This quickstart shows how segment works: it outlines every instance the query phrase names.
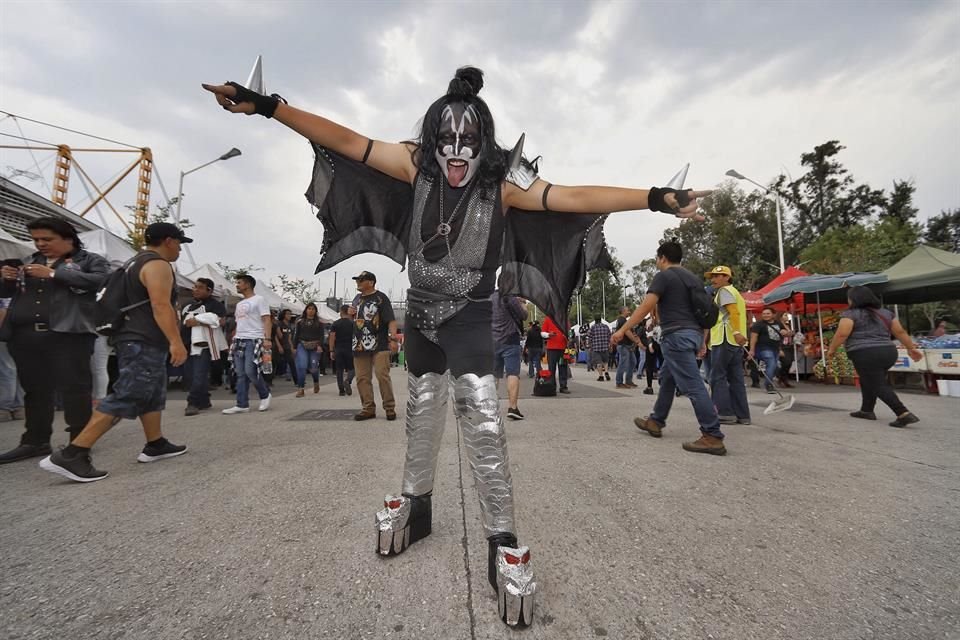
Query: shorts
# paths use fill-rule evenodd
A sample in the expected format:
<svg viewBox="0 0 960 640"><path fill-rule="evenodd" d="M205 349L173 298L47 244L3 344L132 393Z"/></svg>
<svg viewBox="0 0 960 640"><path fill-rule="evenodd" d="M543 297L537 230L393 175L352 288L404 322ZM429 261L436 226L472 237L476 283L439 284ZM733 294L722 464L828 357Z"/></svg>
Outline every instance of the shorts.
<svg viewBox="0 0 960 640"><path fill-rule="evenodd" d="M498 344L495 346L494 359L494 376L499 379L503 377L504 373L508 376L519 376L521 361L521 348L519 344Z"/></svg>
<svg viewBox="0 0 960 640"><path fill-rule="evenodd" d="M113 388L113 392L103 399L97 407L97 411L112 416L133 419L145 414L161 411L165 408L167 381L167 370L168 348L137 341L123 341L114 346L120 372Z"/></svg>
<svg viewBox="0 0 960 640"><path fill-rule="evenodd" d="M605 351L590 351L590 365L593 367L606 367L609 357L609 353Z"/></svg>

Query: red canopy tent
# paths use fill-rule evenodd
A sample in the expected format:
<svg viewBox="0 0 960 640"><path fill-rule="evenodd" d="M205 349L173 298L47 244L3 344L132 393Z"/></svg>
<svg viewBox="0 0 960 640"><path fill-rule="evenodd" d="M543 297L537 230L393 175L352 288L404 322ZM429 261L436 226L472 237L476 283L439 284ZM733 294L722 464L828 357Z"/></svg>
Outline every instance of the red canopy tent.
<svg viewBox="0 0 960 640"><path fill-rule="evenodd" d="M795 294L793 298L779 301L771 305L764 305L763 296L787 282L796 278L811 275L794 266L791 266L757 291L750 291L742 293L748 311L758 316L765 306L770 306L779 311L788 311L792 301L798 307L803 307L803 294Z"/></svg>

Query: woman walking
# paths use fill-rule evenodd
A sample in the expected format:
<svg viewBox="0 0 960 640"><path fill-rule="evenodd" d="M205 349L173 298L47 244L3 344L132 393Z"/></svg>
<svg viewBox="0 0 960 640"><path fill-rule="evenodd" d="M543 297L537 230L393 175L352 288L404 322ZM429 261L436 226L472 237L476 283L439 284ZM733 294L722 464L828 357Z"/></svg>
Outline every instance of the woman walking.
<svg viewBox="0 0 960 640"><path fill-rule="evenodd" d="M309 370L313 377L314 385L314 394L319 393L319 375L318 371L319 361L323 339L323 325L318 315L317 306L311 302L306 306L294 332L293 345L296 351L295 364L296 381L298 389L295 397L303 397L305 394L304 390L306 374Z"/></svg>
<svg viewBox="0 0 960 640"><path fill-rule="evenodd" d="M278 321L273 325L274 337L274 351L278 356L275 363L275 376L290 379L297 380L295 360L295 353L292 340L295 324L293 313L290 309L284 309L279 312Z"/></svg>
<svg viewBox="0 0 960 640"><path fill-rule="evenodd" d="M902 427L920 421L902 403L886 379L886 373L897 360L898 354L891 335L907 348L910 356L916 362L923 357L899 322L889 310L882 309L879 300L872 291L865 287L851 287L848 293L849 309L843 313L827 354L828 360L833 358L838 348L846 343L846 352L859 376L862 401L860 410L850 413L852 417L876 421L874 409L878 398L893 410L897 418L888 424L893 427Z"/></svg>

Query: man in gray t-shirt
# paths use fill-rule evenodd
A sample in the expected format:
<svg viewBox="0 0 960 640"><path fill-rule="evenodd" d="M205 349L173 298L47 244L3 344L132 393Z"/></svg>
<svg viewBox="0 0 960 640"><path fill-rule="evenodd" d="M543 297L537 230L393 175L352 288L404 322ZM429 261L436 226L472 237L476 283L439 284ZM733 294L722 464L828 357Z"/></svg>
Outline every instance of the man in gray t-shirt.
<svg viewBox="0 0 960 640"><path fill-rule="evenodd" d="M682 444L686 451L723 455L726 451L717 413L702 381L697 363L697 356L705 352L704 334L695 317L690 297L690 288L703 286L698 277L681 267L682 249L677 242L665 242L658 247L656 262L659 273L654 277L642 302L625 323L610 339L613 344L619 343L630 329L636 326L656 308L662 331L661 347L663 356L658 397L652 412L647 416L635 418L634 425L659 439L667 420L677 389L689 398L696 414L702 435L698 440Z"/></svg>

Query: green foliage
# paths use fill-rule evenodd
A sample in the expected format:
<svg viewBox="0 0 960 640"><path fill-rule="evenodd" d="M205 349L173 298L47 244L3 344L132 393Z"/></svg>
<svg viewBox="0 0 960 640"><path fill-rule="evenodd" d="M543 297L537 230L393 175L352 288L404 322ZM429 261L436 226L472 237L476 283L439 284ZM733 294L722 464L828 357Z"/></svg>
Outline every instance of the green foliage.
<svg viewBox="0 0 960 640"><path fill-rule="evenodd" d="M960 254L960 207L955 209L942 211L940 215L930 218L927 222L924 238L925 242L938 248Z"/></svg>
<svg viewBox="0 0 960 640"><path fill-rule="evenodd" d="M804 250L800 256L807 271L819 273L839 273L855 271L881 271L891 266L913 250L919 237L918 225L911 223L903 223L895 217L884 217L876 223L833 228L829 230Z"/></svg>
<svg viewBox="0 0 960 640"><path fill-rule="evenodd" d="M284 274L280 274L277 278L270 286L288 300L299 302L305 304L312 302L316 303L322 299L321 294L314 286L303 279L299 278L291 278Z"/></svg>
<svg viewBox="0 0 960 640"><path fill-rule="evenodd" d="M734 273L734 285L744 291L760 287L779 273L779 257L775 202L763 194L745 193L730 180L703 201L702 209L707 220L703 222L686 221L664 233L663 240L676 240L683 248L683 266L695 273L702 273L719 264L730 266Z"/></svg>
<svg viewBox="0 0 960 640"><path fill-rule="evenodd" d="M216 264L227 279L233 281L238 275L252 275L253 272L258 271L263 271L263 268L252 264L244 266L235 267L221 262L216 262Z"/></svg>
<svg viewBox="0 0 960 640"><path fill-rule="evenodd" d="M612 256L615 271L595 270L588 273L586 282L580 293L580 303L583 320L592 319L596 313L601 313L605 319L611 319L617 316L624 303L624 284L630 283L620 283L620 275L623 271L623 263L616 256ZM569 314L572 323L576 323L576 299L574 297ZM628 298L627 303L632 303Z"/></svg>
<svg viewBox="0 0 960 640"><path fill-rule="evenodd" d="M146 224L148 225L159 222L171 222L173 217L172 213L179 201L179 197L175 197L168 200L166 204L156 204L157 211L151 216L147 217ZM144 241L143 234L134 228L127 232L127 241L138 251L142 250L144 246ZM188 219L182 218L177 225L180 229L186 229L195 225ZM125 205L126 209L136 212L138 207L132 205Z"/></svg>

